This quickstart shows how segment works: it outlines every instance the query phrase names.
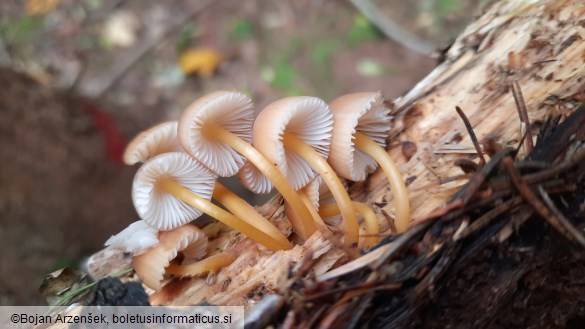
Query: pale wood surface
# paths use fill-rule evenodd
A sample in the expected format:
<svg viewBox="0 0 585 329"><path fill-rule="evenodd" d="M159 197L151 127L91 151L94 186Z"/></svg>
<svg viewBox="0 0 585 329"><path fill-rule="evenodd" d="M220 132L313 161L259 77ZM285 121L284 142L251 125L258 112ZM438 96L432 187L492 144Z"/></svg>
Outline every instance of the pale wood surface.
<svg viewBox="0 0 585 329"><path fill-rule="evenodd" d="M495 3L464 31L445 55L445 60L407 94L395 101L394 137L389 142L389 152L398 163L409 185L409 189L414 218L420 218L446 202L467 180L461 179L440 185L440 180L461 175L462 171L452 163L455 159L463 157L475 159L473 147L462 122L455 110L455 106L461 107L471 122L480 141L490 138L505 146L517 146L520 139L520 122L511 91L511 82L517 80L524 95L530 120L536 133L540 123L551 113L569 113L572 105L585 99L585 27L585 5L580 1L556 1L512 0ZM309 255L313 258L318 250L324 253L322 263L326 267L343 263L348 257L341 257L345 253L318 239L313 239L303 246L297 246L293 250L274 254L258 249L247 241L231 234L221 239L224 247L242 254L234 265L206 278L196 278L173 285L153 296L153 302L168 304L195 304L206 300L224 304L252 305L265 293L283 293L288 289L290 269L296 269L301 261ZM379 216L381 228L392 227L393 206L386 179L381 172L376 172L365 182L351 185L350 192L353 199L370 204ZM280 197L276 197L260 208L262 212L284 230L289 233ZM418 152L407 161L401 150L401 142L409 141L416 144ZM307 251L314 247L313 254Z"/></svg>

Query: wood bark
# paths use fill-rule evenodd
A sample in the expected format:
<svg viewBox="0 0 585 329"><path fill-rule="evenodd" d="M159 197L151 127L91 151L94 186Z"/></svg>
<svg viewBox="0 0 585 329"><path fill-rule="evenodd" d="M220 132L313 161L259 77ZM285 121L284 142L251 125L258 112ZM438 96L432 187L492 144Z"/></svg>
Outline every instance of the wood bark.
<svg viewBox="0 0 585 329"><path fill-rule="evenodd" d="M513 80L518 83L525 99L531 131L536 134L547 117L553 114L569 114L585 97L585 27L585 8L580 1L553 1L511 0L494 3L464 31L443 55L443 61L424 79L408 93L395 101L394 135L389 141L389 152L398 163L408 183L414 220L421 219L448 201L468 180L453 162L463 157L478 161L474 147L454 107L459 106L468 117L480 142L516 147L522 138L520 121L511 89ZM205 300L213 303L253 305L265 292L281 293L287 290L289 268L298 269L298 264L308 257L317 258L314 254L306 253L313 247L322 248L321 242L314 239L300 249L272 254L256 248L235 238L227 240L226 249L237 248L241 256L238 261L210 278L197 278L175 282L152 298L157 303L170 304L194 304ZM375 172L366 182L351 184L349 191L353 198L371 205L379 215L381 226L387 228L392 227L393 204L386 179L381 172ZM341 250L329 245L323 253L325 260L316 260L323 271L348 259ZM260 209L280 227L286 227L281 201L278 197ZM402 147L406 142L416 146L416 153L407 159Z"/></svg>
<svg viewBox="0 0 585 329"><path fill-rule="evenodd" d="M486 150L497 146L517 148L524 134L511 88L516 81L523 93L529 121L528 129L535 137L551 116L568 117L585 98L585 7L581 1L559 0L511 0L492 3L457 39L442 56L442 62L424 79L405 95L395 100L393 130L388 151L398 163L407 180L415 222L407 233L386 241L416 237L431 213L448 202L469 179L454 162L463 158L479 163L477 154L463 123L454 107L459 106L469 119L475 133ZM297 302L291 291L302 293L309 291L344 289L343 282L316 282L313 278L349 260L353 255L318 235L289 251L272 253L259 248L248 240L210 224L206 229L212 239L211 244L218 249L235 250L239 256L235 262L222 270L205 278L173 280L161 291L151 295L152 304L195 304L205 301L216 304L245 305L250 309L268 294L288 296L286 302L281 299L274 305L270 322L286 327L295 325L332 327L336 324L359 327L358 323L343 320L373 309L378 315L370 324L382 327L478 327L493 328L510 326L527 327L562 327L577 323L584 316L578 307L564 307L571 316L559 317L550 314L561 311L566 302L532 311L525 307L516 309L523 312L523 320L516 324L509 321L492 321L522 299L514 294L519 284L529 284L540 277L547 283L557 272L528 267L523 271L489 272L495 280L484 279L485 285L468 284L485 269L493 271L494 261L503 254L509 256L515 245L504 243L472 259L475 265L485 262L485 267L475 266L468 271L456 271L436 282L425 282L425 273L413 275L413 281L422 278L418 285L400 282L401 294L383 296L396 300L351 298L339 293L334 301L327 304ZM377 212L381 227L392 229L393 205L386 180L382 173L376 172L366 182L350 184L349 190L353 199L367 203ZM582 259L582 252L568 258L556 257L565 250L560 235L547 235L536 253L523 259L521 253L506 266L521 267L538 259L554 260L554 267L568 271ZM288 235L290 228L284 214L281 199L277 197L259 209ZM404 316L385 322L384 303L391 307L404 302ZM470 312L471 301L464 292L471 288L470 294L486 301L476 306L487 308L483 314ZM408 292L417 293L418 287L424 287L428 301L408 299ZM564 280L561 288L576 283L578 275L559 275ZM533 294L525 300L535 302L534 296L546 298L546 294ZM459 247L444 252L458 256ZM521 146L518 157L522 158L527 150ZM577 290L556 296L568 298ZM400 289L389 284L382 289ZM546 313L536 322L536 313ZM442 315L441 307L448 311L449 316ZM321 314L323 318L311 318L312 314ZM388 271L396 270L390 262ZM502 241L513 235L511 230ZM538 229L535 234L549 232ZM550 253L541 247L550 246Z"/></svg>

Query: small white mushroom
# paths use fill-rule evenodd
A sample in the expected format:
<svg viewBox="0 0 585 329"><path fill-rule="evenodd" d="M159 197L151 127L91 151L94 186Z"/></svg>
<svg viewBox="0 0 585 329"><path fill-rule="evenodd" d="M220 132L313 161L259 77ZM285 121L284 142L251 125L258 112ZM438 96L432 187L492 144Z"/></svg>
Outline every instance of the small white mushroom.
<svg viewBox="0 0 585 329"><path fill-rule="evenodd" d="M164 277L165 270L173 259L177 257L178 253L189 248L192 250L206 250L207 246L208 240L204 233L194 225L185 225L173 230L160 232L159 237L160 243L156 246L139 255L133 257L133 267L138 275L143 281L145 285L154 290L159 290ZM205 256L205 253L197 252L200 254L190 253L189 256L192 261L194 257L202 255Z"/></svg>
<svg viewBox="0 0 585 329"><path fill-rule="evenodd" d="M161 230L170 230L185 224L199 217L203 212L218 220L237 231L264 245L271 250L281 250L283 246L282 242L276 237L262 231L255 226L236 217L232 214L210 202L212 192L214 188L216 176L184 152L172 152L162 154L152 158L141 167L136 174L133 186L133 197L135 208L142 219L150 225ZM221 191L220 195L226 196L226 192Z"/></svg>
<svg viewBox="0 0 585 329"><path fill-rule="evenodd" d="M308 238L316 229L309 212L281 172L260 153L250 145L254 113L250 98L240 93L224 91L218 91L200 98L191 104L183 113L179 121L178 130L179 139L185 150L192 156L220 176L233 176L242 168L246 159L268 178L291 205L298 218L303 219L299 222L292 222L293 226L302 238Z"/></svg>
<svg viewBox="0 0 585 329"><path fill-rule="evenodd" d="M161 181L172 181L189 191L203 201L209 203L214 187L216 176L207 169L184 153L175 152L162 154L152 158L143 165L137 172L134 179L132 191L132 198L136 209L140 217L149 225L159 230L170 230L183 225L199 217L204 212L194 206L187 203L168 192L160 186Z"/></svg>
<svg viewBox="0 0 585 329"><path fill-rule="evenodd" d="M119 233L111 237L105 242L105 246L116 249L136 255L137 255L158 244L158 230L157 230L142 220L140 220L131 224Z"/></svg>
<svg viewBox="0 0 585 329"><path fill-rule="evenodd" d="M162 153L183 151L182 147L177 138L177 121L171 121L156 125L138 134L127 146L124 153L123 158L125 164L132 165L140 162L144 162L152 157Z"/></svg>
<svg viewBox="0 0 585 329"><path fill-rule="evenodd" d="M365 92L341 96L330 103L335 120L329 161L334 169L344 178L355 181L365 180L367 174L372 172L377 168L378 164L387 176L395 202L396 212L395 225L399 233L405 231L410 221L410 207L407 189L399 169L385 150L386 142L391 129L389 110L380 92Z"/></svg>
<svg viewBox="0 0 585 329"><path fill-rule="evenodd" d="M146 162L151 158L160 154L167 153L175 151L182 152L183 148L178 141L177 129L178 123L176 122L169 122L155 126L139 134L129 145L126 150L125 154L133 154L132 159L137 162ZM255 210L256 209L220 183L216 181L212 197L236 216L275 238L279 241L281 246L277 249L272 249L272 243L262 244L274 251L286 249L290 249L292 246L285 236L274 225Z"/></svg>
<svg viewBox="0 0 585 329"><path fill-rule="evenodd" d="M319 98L303 96L305 97L288 97L272 103L260 112L255 122L253 136L256 148L282 171L296 190L301 189L316 177L317 171L331 191L342 213L345 238L345 243L349 245L357 244L359 233L359 224L351 201L342 183L326 160L328 156L333 125L333 118L329 106ZM321 219L314 219L319 223Z"/></svg>

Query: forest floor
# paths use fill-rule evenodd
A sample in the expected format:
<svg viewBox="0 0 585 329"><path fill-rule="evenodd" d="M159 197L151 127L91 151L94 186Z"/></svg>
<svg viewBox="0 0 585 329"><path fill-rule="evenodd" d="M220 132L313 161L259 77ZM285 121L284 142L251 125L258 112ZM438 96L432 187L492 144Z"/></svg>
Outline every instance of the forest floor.
<svg viewBox="0 0 585 329"><path fill-rule="evenodd" d="M218 89L240 90L250 95L259 109L279 98L289 95L313 95L328 101L344 93L379 89L390 99L406 92L435 66L437 55L416 53L389 39L357 9L347 2L328 0L247 1L225 0L221 1L91 0L33 0L23 1L9 0L0 2L0 65L26 72L45 85L95 99L103 111L115 118L124 135L129 139L140 130L162 121L176 119L184 107L198 97ZM439 49L446 47L471 19L482 1L445 0L437 1L422 0L409 2L393 1L374 1L382 15ZM30 285L22 290L23 300L35 300ZM46 269L45 274L68 263L67 259ZM84 246L83 250L98 250L100 246ZM129 214L128 224L136 215Z"/></svg>

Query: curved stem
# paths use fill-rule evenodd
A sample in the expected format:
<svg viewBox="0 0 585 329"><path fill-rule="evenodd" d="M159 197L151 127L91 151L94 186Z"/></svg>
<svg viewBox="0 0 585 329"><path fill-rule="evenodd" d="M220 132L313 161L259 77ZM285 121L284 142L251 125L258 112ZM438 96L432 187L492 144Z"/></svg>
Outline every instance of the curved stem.
<svg viewBox="0 0 585 329"><path fill-rule="evenodd" d="M296 218L290 218L292 226L302 239L308 239L316 230L316 225L311 219L311 215L309 211L305 206L299 196L286 179L284 175L259 152L248 143L220 126L214 125L207 132L210 137L214 137L218 140L229 145L255 165L257 169L270 179L275 188L279 191L285 200L289 203L293 210L297 214Z"/></svg>
<svg viewBox="0 0 585 329"><path fill-rule="evenodd" d="M395 202L396 215L395 216L395 226L398 233L406 231L410 221L410 204L407 189L402 176L398 167L383 147L365 135L359 132L355 132L355 143L356 147L373 158L380 166L386 175L390 185L392 194Z"/></svg>
<svg viewBox="0 0 585 329"><path fill-rule="evenodd" d="M204 199L200 197L188 189L171 179L161 179L157 182L157 186L172 195L203 212L241 233L249 237L253 240L263 245L274 252L282 249L281 243L276 239L246 222L236 217L232 214Z"/></svg>
<svg viewBox="0 0 585 329"><path fill-rule="evenodd" d="M220 183L216 182L212 197L229 211L237 217L250 224L267 234L275 238L281 245L280 249L285 250L291 249L292 245L280 230L263 216L252 206L244 200Z"/></svg>
<svg viewBox="0 0 585 329"><path fill-rule="evenodd" d="M199 261L195 263L187 265L183 265L171 264L166 268L166 273L167 273L179 276L195 276L203 274L209 272L218 270L230 264L234 261L236 257L232 254L227 252L223 252L206 258Z"/></svg>
<svg viewBox="0 0 585 329"><path fill-rule="evenodd" d="M358 202L353 202L353 205L357 212L361 215L364 220L366 235L364 242L364 248L370 247L379 241L379 225L377 217L374 211L369 207L365 204ZM340 211L339 207L335 204L321 204L319 210L319 214L323 217L329 217L339 215Z"/></svg>
<svg viewBox="0 0 585 329"><path fill-rule="evenodd" d="M343 219L345 235L345 244L350 245L357 244L359 237L359 225L352 202L347 192L338 177L328 163L325 158L312 148L294 135L285 133L283 140L285 146L301 156L310 163L313 168L319 173L329 188L340 209Z"/></svg>

